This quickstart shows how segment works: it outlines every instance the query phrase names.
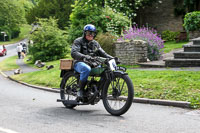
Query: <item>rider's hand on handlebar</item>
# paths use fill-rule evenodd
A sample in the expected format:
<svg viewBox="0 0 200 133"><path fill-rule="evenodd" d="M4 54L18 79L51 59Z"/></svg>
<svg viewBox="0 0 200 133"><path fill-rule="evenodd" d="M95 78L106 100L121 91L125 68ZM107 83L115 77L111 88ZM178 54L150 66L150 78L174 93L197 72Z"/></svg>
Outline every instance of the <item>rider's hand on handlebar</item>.
<svg viewBox="0 0 200 133"><path fill-rule="evenodd" d="M120 62L118 57L114 57L116 64L120 64L122 62Z"/></svg>
<svg viewBox="0 0 200 133"><path fill-rule="evenodd" d="M93 59L90 55L86 55L83 57L87 60L89 60Z"/></svg>

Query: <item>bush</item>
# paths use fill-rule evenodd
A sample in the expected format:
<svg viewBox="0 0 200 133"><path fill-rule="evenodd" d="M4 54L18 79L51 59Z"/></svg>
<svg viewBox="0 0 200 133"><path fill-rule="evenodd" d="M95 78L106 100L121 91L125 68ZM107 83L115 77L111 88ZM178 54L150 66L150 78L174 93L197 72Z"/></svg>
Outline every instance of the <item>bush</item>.
<svg viewBox="0 0 200 133"><path fill-rule="evenodd" d="M191 31L200 30L200 11L196 11L188 13L187 13L184 18L184 24L183 25L186 30L187 31Z"/></svg>
<svg viewBox="0 0 200 133"><path fill-rule="evenodd" d="M164 47L163 42L163 41L159 35L158 35L156 30L148 28L142 27L143 28L134 27L132 28L130 28L127 32L126 30L124 34L120 39L119 37L118 41L131 40L142 40L147 42L148 46L147 45L148 49L148 53L147 56L151 61L160 59L161 55L161 49Z"/></svg>
<svg viewBox="0 0 200 133"><path fill-rule="evenodd" d="M161 37L162 35L162 39L166 41L175 41L175 38L181 33L179 32L175 32L168 30L164 31L163 30Z"/></svg>
<svg viewBox="0 0 200 133"><path fill-rule="evenodd" d="M107 53L110 55L115 56L114 53L114 49L113 48L114 42L115 42L117 38L111 34L107 32L108 33L99 33L96 38L96 39L99 43L101 45L102 49L104 49L106 52Z"/></svg>
<svg viewBox="0 0 200 133"><path fill-rule="evenodd" d="M66 40L66 37L65 32L59 29L57 24L57 20L51 18L49 19L38 19L40 20L38 22L39 26L36 31L33 32L30 37L34 44L30 45L29 46L29 52L32 57L33 61L39 60L44 61L50 61L59 59L65 57L68 48L68 44Z"/></svg>
<svg viewBox="0 0 200 133"><path fill-rule="evenodd" d="M123 28L123 27L128 26L130 22L128 18L119 13L116 13L107 7L108 8L102 8L102 5L98 5L93 3L93 2L76 1L74 7L70 16L71 24L68 30L67 31L69 36L68 37L68 41L71 43L78 37L82 36L83 32L83 27L87 24L92 24L96 27L98 32L102 32L104 33L110 31L111 33L120 35Z"/></svg>
<svg viewBox="0 0 200 133"><path fill-rule="evenodd" d="M100 21L102 26L101 27L103 32L110 32L112 35L117 36L121 35L122 32L130 25L130 21L127 16L123 16L123 14L122 13L118 13L114 12L111 8L107 7L103 9L103 12L100 17L101 17L101 21Z"/></svg>

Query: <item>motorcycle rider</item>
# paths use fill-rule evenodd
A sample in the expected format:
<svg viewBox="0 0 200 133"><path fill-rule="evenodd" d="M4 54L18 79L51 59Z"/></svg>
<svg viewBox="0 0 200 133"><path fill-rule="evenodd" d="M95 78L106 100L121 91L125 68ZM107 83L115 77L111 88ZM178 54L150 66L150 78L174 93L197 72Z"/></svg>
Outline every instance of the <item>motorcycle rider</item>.
<svg viewBox="0 0 200 133"><path fill-rule="evenodd" d="M96 28L95 26L91 24L88 24L84 26L83 32L83 36L76 39L75 40L72 46L71 53L71 55L74 60L74 69L79 73L80 73L79 87L80 89L77 94L79 99L83 99L84 89L87 83L87 80L89 75L91 71L91 65L83 61L92 59L92 57L97 56L99 56L107 58L114 58L108 54L103 50L98 42L94 40L97 34Z"/></svg>

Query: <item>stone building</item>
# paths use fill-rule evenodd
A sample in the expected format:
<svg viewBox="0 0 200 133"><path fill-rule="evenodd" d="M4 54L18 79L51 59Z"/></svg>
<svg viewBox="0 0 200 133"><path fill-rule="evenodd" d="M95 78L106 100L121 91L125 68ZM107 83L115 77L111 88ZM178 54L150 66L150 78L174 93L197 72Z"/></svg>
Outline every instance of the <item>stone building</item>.
<svg viewBox="0 0 200 133"><path fill-rule="evenodd" d="M140 9L140 10L137 15L139 16L136 19L136 23L140 25L143 25L148 26L154 28L159 32L166 31L164 30L177 31L183 31L183 26L182 28L183 22L182 16L180 16L176 17L174 14L174 7L173 0L160 0L160 2L156 4L154 4L152 5L154 6L143 9Z"/></svg>

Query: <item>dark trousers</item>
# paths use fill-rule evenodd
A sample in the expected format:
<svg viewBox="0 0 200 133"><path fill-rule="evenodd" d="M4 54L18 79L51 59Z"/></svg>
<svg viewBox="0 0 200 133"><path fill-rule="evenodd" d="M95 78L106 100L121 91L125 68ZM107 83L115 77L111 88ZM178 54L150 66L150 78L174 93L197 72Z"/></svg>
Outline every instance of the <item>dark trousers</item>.
<svg viewBox="0 0 200 133"><path fill-rule="evenodd" d="M18 52L18 57L20 60L21 54L21 52Z"/></svg>

